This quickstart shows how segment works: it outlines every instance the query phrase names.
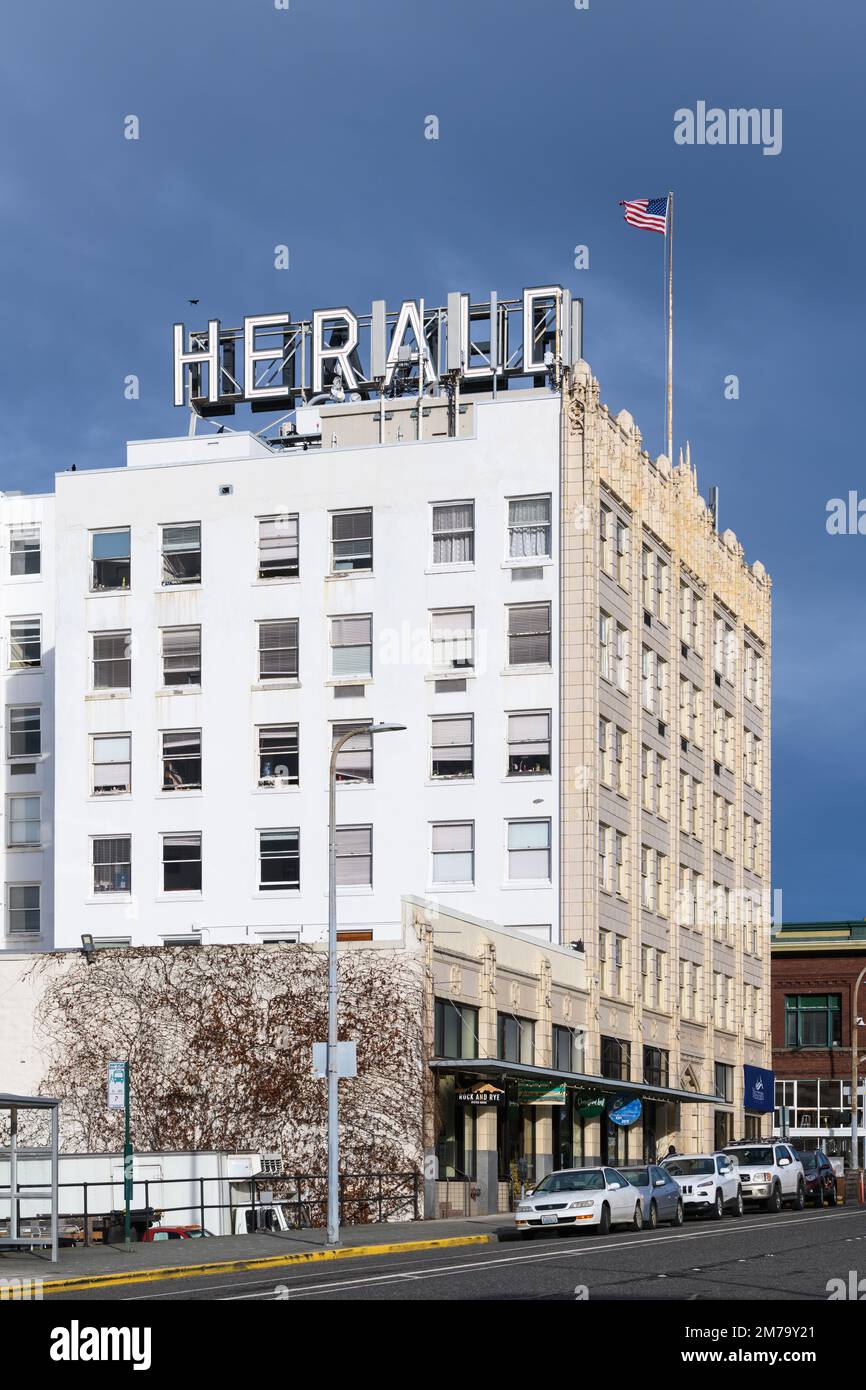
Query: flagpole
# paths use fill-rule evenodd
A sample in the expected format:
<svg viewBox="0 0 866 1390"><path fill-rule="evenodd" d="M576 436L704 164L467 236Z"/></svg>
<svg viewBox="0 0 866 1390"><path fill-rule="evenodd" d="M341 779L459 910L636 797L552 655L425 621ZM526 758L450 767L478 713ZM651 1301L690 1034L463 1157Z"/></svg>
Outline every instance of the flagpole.
<svg viewBox="0 0 866 1390"><path fill-rule="evenodd" d="M667 333L666 406L666 432L667 454L669 462L673 465L672 391L673 351L672 347L673 319L672 268L674 193L669 190L665 238L667 254L667 310L666 319Z"/></svg>

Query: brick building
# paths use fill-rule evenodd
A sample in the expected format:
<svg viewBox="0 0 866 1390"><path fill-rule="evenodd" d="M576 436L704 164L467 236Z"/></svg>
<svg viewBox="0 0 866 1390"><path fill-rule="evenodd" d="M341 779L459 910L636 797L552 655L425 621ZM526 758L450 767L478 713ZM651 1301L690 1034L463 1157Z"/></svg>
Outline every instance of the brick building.
<svg viewBox="0 0 866 1390"><path fill-rule="evenodd" d="M801 1150L821 1147L832 1156L840 1156L851 1166L851 1131L852 1017L860 1020L857 1042L860 1058L866 1050L866 1029L861 1021L866 1004L861 985L859 1007L855 1009L855 992L860 972L866 970L866 921L785 924L772 944L772 1009L773 1066L776 1078L776 1133L786 1132ZM855 1166L863 1165L863 1060L860 1064L859 1140Z"/></svg>

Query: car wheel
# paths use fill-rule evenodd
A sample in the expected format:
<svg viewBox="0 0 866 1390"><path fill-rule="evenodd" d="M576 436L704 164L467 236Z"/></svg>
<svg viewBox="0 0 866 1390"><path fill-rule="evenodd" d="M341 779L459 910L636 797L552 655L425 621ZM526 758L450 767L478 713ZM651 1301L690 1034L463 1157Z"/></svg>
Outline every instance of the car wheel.
<svg viewBox="0 0 866 1390"><path fill-rule="evenodd" d="M655 1230L658 1225L658 1211L656 1201L653 1199L650 1206L649 1223L649 1228Z"/></svg>
<svg viewBox="0 0 866 1390"><path fill-rule="evenodd" d="M717 1190L715 1196L712 1214L712 1219L717 1220L722 1220L724 1213L724 1204L721 1190Z"/></svg>
<svg viewBox="0 0 866 1390"><path fill-rule="evenodd" d="M678 1198L676 1209L676 1213L672 1225L676 1227L681 1227L684 1222L684 1209L682 1200Z"/></svg>
<svg viewBox="0 0 866 1390"><path fill-rule="evenodd" d="M643 1229L644 1221L642 1204L639 1200L635 1207L633 1222L633 1229L639 1231Z"/></svg>
<svg viewBox="0 0 866 1390"><path fill-rule="evenodd" d="M766 1207L767 1211L776 1214L781 1210L782 1204L781 1191L778 1185L774 1185L771 1194L767 1200Z"/></svg>
<svg viewBox="0 0 866 1390"><path fill-rule="evenodd" d="M835 1180L829 1194L828 1199L830 1207L835 1207L838 1202L838 1192Z"/></svg>
<svg viewBox="0 0 866 1390"><path fill-rule="evenodd" d="M732 1207L732 1214L736 1217L742 1217L744 1213L744 1204L743 1200L742 1189L738 1188L736 1197Z"/></svg>
<svg viewBox="0 0 866 1390"><path fill-rule="evenodd" d="M802 1180L798 1182L796 1196L792 1204L792 1208L798 1211L802 1211L805 1206L805 1190Z"/></svg>
<svg viewBox="0 0 866 1390"><path fill-rule="evenodd" d="M611 1222L610 1209L606 1201L602 1207L599 1225L599 1230L600 1234L605 1236L609 1234L611 1229Z"/></svg>

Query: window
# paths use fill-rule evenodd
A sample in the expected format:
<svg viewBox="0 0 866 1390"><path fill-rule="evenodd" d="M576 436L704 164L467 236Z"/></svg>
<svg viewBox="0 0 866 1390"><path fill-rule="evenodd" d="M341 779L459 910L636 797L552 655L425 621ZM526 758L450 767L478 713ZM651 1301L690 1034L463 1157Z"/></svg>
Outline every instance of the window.
<svg viewBox="0 0 866 1390"><path fill-rule="evenodd" d="M336 828L336 885L347 887L372 886L372 825L361 825L359 826L344 826Z"/></svg>
<svg viewBox="0 0 866 1390"><path fill-rule="evenodd" d="M368 679L372 677L372 615L354 615L331 619L331 670L333 679Z"/></svg>
<svg viewBox="0 0 866 1390"><path fill-rule="evenodd" d="M613 676L612 625L612 618L602 610L599 615L599 664L601 676L607 680L611 680Z"/></svg>
<svg viewBox="0 0 866 1390"><path fill-rule="evenodd" d="M200 789L202 784L202 741L201 730L163 731L161 736L162 746L162 791Z"/></svg>
<svg viewBox="0 0 866 1390"><path fill-rule="evenodd" d="M474 883L474 821L433 824L432 829L432 882L437 883Z"/></svg>
<svg viewBox="0 0 866 1390"><path fill-rule="evenodd" d="M94 735L92 739L92 762L93 776L92 787L93 795L112 795L125 794L131 792L131 734L118 734Z"/></svg>
<svg viewBox="0 0 866 1390"><path fill-rule="evenodd" d="M611 540L613 516L610 508L602 503L600 506L599 519L599 561L601 570L608 575L612 574L611 565Z"/></svg>
<svg viewBox="0 0 866 1390"><path fill-rule="evenodd" d="M642 551L642 601L644 609L657 617L660 622L667 623L668 617L668 565L654 549L644 544Z"/></svg>
<svg viewBox="0 0 866 1390"><path fill-rule="evenodd" d="M367 731L362 731L348 739L337 756L335 771L337 783L373 783L373 735ZM348 723L337 723L333 725L332 736L334 741L362 721L355 721ZM371 721L366 721L368 728Z"/></svg>
<svg viewBox="0 0 866 1390"><path fill-rule="evenodd" d="M131 838L127 836L93 838L92 842L93 886L94 896L109 893L127 894L131 892Z"/></svg>
<svg viewBox="0 0 866 1390"><path fill-rule="evenodd" d="M332 573L372 570L373 560L373 511L369 509L333 513L331 517Z"/></svg>
<svg viewBox="0 0 866 1390"><path fill-rule="evenodd" d="M300 855L299 846L300 832L298 828L285 829L273 829L259 832L259 891L286 891L300 889Z"/></svg>
<svg viewBox="0 0 866 1390"><path fill-rule="evenodd" d="M599 887L608 893L611 889L612 876L611 869L611 843L612 831L610 827L600 822L598 829L598 865Z"/></svg>
<svg viewBox="0 0 866 1390"><path fill-rule="evenodd" d="M275 787L299 784L299 728L298 724L260 726L257 731L258 759L258 787Z"/></svg>
<svg viewBox="0 0 866 1390"><path fill-rule="evenodd" d="M508 665L515 666L543 664L549 665L551 660L551 605L547 603L513 606L508 607Z"/></svg>
<svg viewBox="0 0 866 1390"><path fill-rule="evenodd" d="M450 1000L436 998L434 1009L434 1054L438 1057L449 1058L476 1058L478 1054L478 1009L469 1005L454 1003Z"/></svg>
<svg viewBox="0 0 866 1390"><path fill-rule="evenodd" d="M665 952L657 948L643 946L641 950L642 1000L646 1007L664 1009Z"/></svg>
<svg viewBox="0 0 866 1390"><path fill-rule="evenodd" d="M470 564L474 562L474 503L470 501L434 504L432 509L433 565Z"/></svg>
<svg viewBox="0 0 866 1390"><path fill-rule="evenodd" d="M627 790L627 777L626 746L627 734L623 729L616 727L613 733L612 787L616 791L625 795Z"/></svg>
<svg viewBox="0 0 866 1390"><path fill-rule="evenodd" d="M262 621L258 623L258 677L260 682L298 680L299 642L299 622L297 618L277 621Z"/></svg>
<svg viewBox="0 0 866 1390"><path fill-rule="evenodd" d="M551 770L551 711L517 712L507 714L507 753L508 757L507 776L536 776L549 774Z"/></svg>
<svg viewBox="0 0 866 1390"><path fill-rule="evenodd" d="M22 706L9 706L8 715L8 755L10 759L41 757L41 706Z"/></svg>
<svg viewBox="0 0 866 1390"><path fill-rule="evenodd" d="M10 526L9 540L10 558L10 574L14 577L41 574L41 536L39 524Z"/></svg>
<svg viewBox="0 0 866 1390"><path fill-rule="evenodd" d="M129 589L131 576L131 560L130 529L126 527L113 530L98 531L91 534L91 590L96 591Z"/></svg>
<svg viewBox="0 0 866 1390"><path fill-rule="evenodd" d="M680 589L680 640L700 655L702 648L702 624L703 600L687 582L681 580Z"/></svg>
<svg viewBox="0 0 866 1390"><path fill-rule="evenodd" d="M7 843L9 847L39 846L41 840L41 816L39 796L25 796L13 795L7 799Z"/></svg>
<svg viewBox="0 0 866 1390"><path fill-rule="evenodd" d="M126 631L93 634L93 690L129 690L131 685L131 633Z"/></svg>
<svg viewBox="0 0 866 1390"><path fill-rule="evenodd" d="M196 627L161 628L163 683L166 687L197 686L201 685L201 627Z"/></svg>
<svg viewBox="0 0 866 1390"><path fill-rule="evenodd" d="M6 894L7 906L7 935L12 936L37 936L41 930L41 892L39 884L7 884Z"/></svg>
<svg viewBox="0 0 866 1390"><path fill-rule="evenodd" d="M456 717L432 717L431 722L431 776L435 779L472 778L474 765L473 750L474 720L471 715Z"/></svg>
<svg viewBox="0 0 866 1390"><path fill-rule="evenodd" d="M508 881L533 880L547 881L551 878L551 823L549 819L508 821L507 837Z"/></svg>
<svg viewBox="0 0 866 1390"><path fill-rule="evenodd" d="M551 497L543 496L508 499L508 554L511 559L528 559L549 558L551 554Z"/></svg>
<svg viewBox="0 0 866 1390"><path fill-rule="evenodd" d="M199 522L190 524L163 526L162 531L162 582L163 586L197 583L201 581L201 528Z"/></svg>
<svg viewBox="0 0 866 1390"><path fill-rule="evenodd" d="M643 1053L643 1077L645 1084L662 1087L667 1087L669 1083L669 1055L666 1050L651 1046L644 1046Z"/></svg>
<svg viewBox="0 0 866 1390"><path fill-rule="evenodd" d="M733 1103L733 1066L715 1061L714 1066L714 1082L715 1092L718 1097L728 1103Z"/></svg>
<svg viewBox="0 0 866 1390"><path fill-rule="evenodd" d="M41 617L19 617L10 619L9 628L9 670L37 668L41 665L42 654Z"/></svg>
<svg viewBox="0 0 866 1390"><path fill-rule="evenodd" d="M435 670L470 669L474 666L474 608L448 610L435 610L431 612L432 664Z"/></svg>
<svg viewBox="0 0 866 1390"><path fill-rule="evenodd" d="M617 622L614 635L614 680L618 689L624 693L628 692L628 631L623 625Z"/></svg>
<svg viewBox="0 0 866 1390"><path fill-rule="evenodd" d="M577 1054L580 1049L575 1046L576 1041L574 1032L570 1027L553 1024L552 1029L552 1067L559 1071L572 1072L582 1070L582 1057L579 1063Z"/></svg>
<svg viewBox="0 0 866 1390"><path fill-rule="evenodd" d="M713 662L714 670L728 680L732 681L736 654L736 637L733 627L720 616L715 614L714 621L713 646Z"/></svg>
<svg viewBox="0 0 866 1390"><path fill-rule="evenodd" d="M617 516L614 528L614 571L613 576L622 588L627 586L628 527L622 519Z"/></svg>
<svg viewBox="0 0 866 1390"><path fill-rule="evenodd" d="M162 837L163 891L167 893L172 892L200 892L202 887L202 841L200 833L191 834L167 834Z"/></svg>
<svg viewBox="0 0 866 1390"><path fill-rule="evenodd" d="M617 830L614 834L614 891L621 897L627 896L627 838L625 834Z"/></svg>
<svg viewBox="0 0 866 1390"><path fill-rule="evenodd" d="M610 721L600 716L598 723L599 769L599 776L602 783L607 786L612 786L612 769L611 765L612 745L612 726Z"/></svg>
<svg viewBox="0 0 866 1390"><path fill-rule="evenodd" d="M667 662L653 650L645 646L642 650L642 700L644 708L662 720L667 720L668 714L667 687Z"/></svg>
<svg viewBox="0 0 866 1390"><path fill-rule="evenodd" d="M497 1013L497 1027L498 1057L503 1060L531 1065L535 1063L535 1024L533 1020L519 1018L511 1014Z"/></svg>
<svg viewBox="0 0 866 1390"><path fill-rule="evenodd" d="M841 1043L841 996L832 994L819 995L798 995L785 997L785 1047L818 1047L825 1048Z"/></svg>
<svg viewBox="0 0 866 1390"><path fill-rule="evenodd" d="M299 514L286 514L258 520L258 558L257 575L260 580L293 578L299 576Z"/></svg>
<svg viewBox="0 0 866 1390"><path fill-rule="evenodd" d="M628 1080L630 1076L630 1044L614 1037L602 1035L600 1040L601 1062L601 1075L608 1079Z"/></svg>

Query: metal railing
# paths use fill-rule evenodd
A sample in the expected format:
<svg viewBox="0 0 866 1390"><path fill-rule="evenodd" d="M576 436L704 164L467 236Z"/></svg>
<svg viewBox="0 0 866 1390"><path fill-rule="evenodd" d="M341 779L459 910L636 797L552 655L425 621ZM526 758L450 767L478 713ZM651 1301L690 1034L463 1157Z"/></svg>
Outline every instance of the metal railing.
<svg viewBox="0 0 866 1390"><path fill-rule="evenodd" d="M273 1210L278 1208L286 1229L314 1228L326 1225L327 1201L327 1177L320 1174L268 1174L246 1179L220 1177L138 1178L133 1181L133 1206L137 1209L134 1223L137 1239L149 1225L193 1224L188 1220L193 1212L202 1231L207 1236L207 1213L229 1211L228 1234L237 1234L235 1212L243 1211L243 1232L278 1232L284 1228ZM417 1220L421 1217L421 1175L417 1170L406 1173L340 1174L340 1211L343 1225L357 1225L378 1222ZM123 1184L116 1179L58 1183L61 1243L78 1242L77 1230L84 1245L88 1247L101 1224L104 1241L121 1216L118 1203L102 1206L91 1196L97 1189L117 1190ZM181 1183L189 1190L189 1199L178 1205L151 1204L152 1192ZM71 1211L64 1208L63 1193L71 1188L82 1195ZM46 1217L19 1216L19 1223L33 1232ZM28 1188L41 1192L45 1184L18 1184L23 1199ZM9 1200L10 1187L0 1185L0 1202ZM218 1184L217 1200L209 1200L208 1185ZM182 1224L169 1219L180 1212L187 1218ZM0 1219L0 1231L9 1222ZM229 1201L218 1199L227 1194Z"/></svg>

